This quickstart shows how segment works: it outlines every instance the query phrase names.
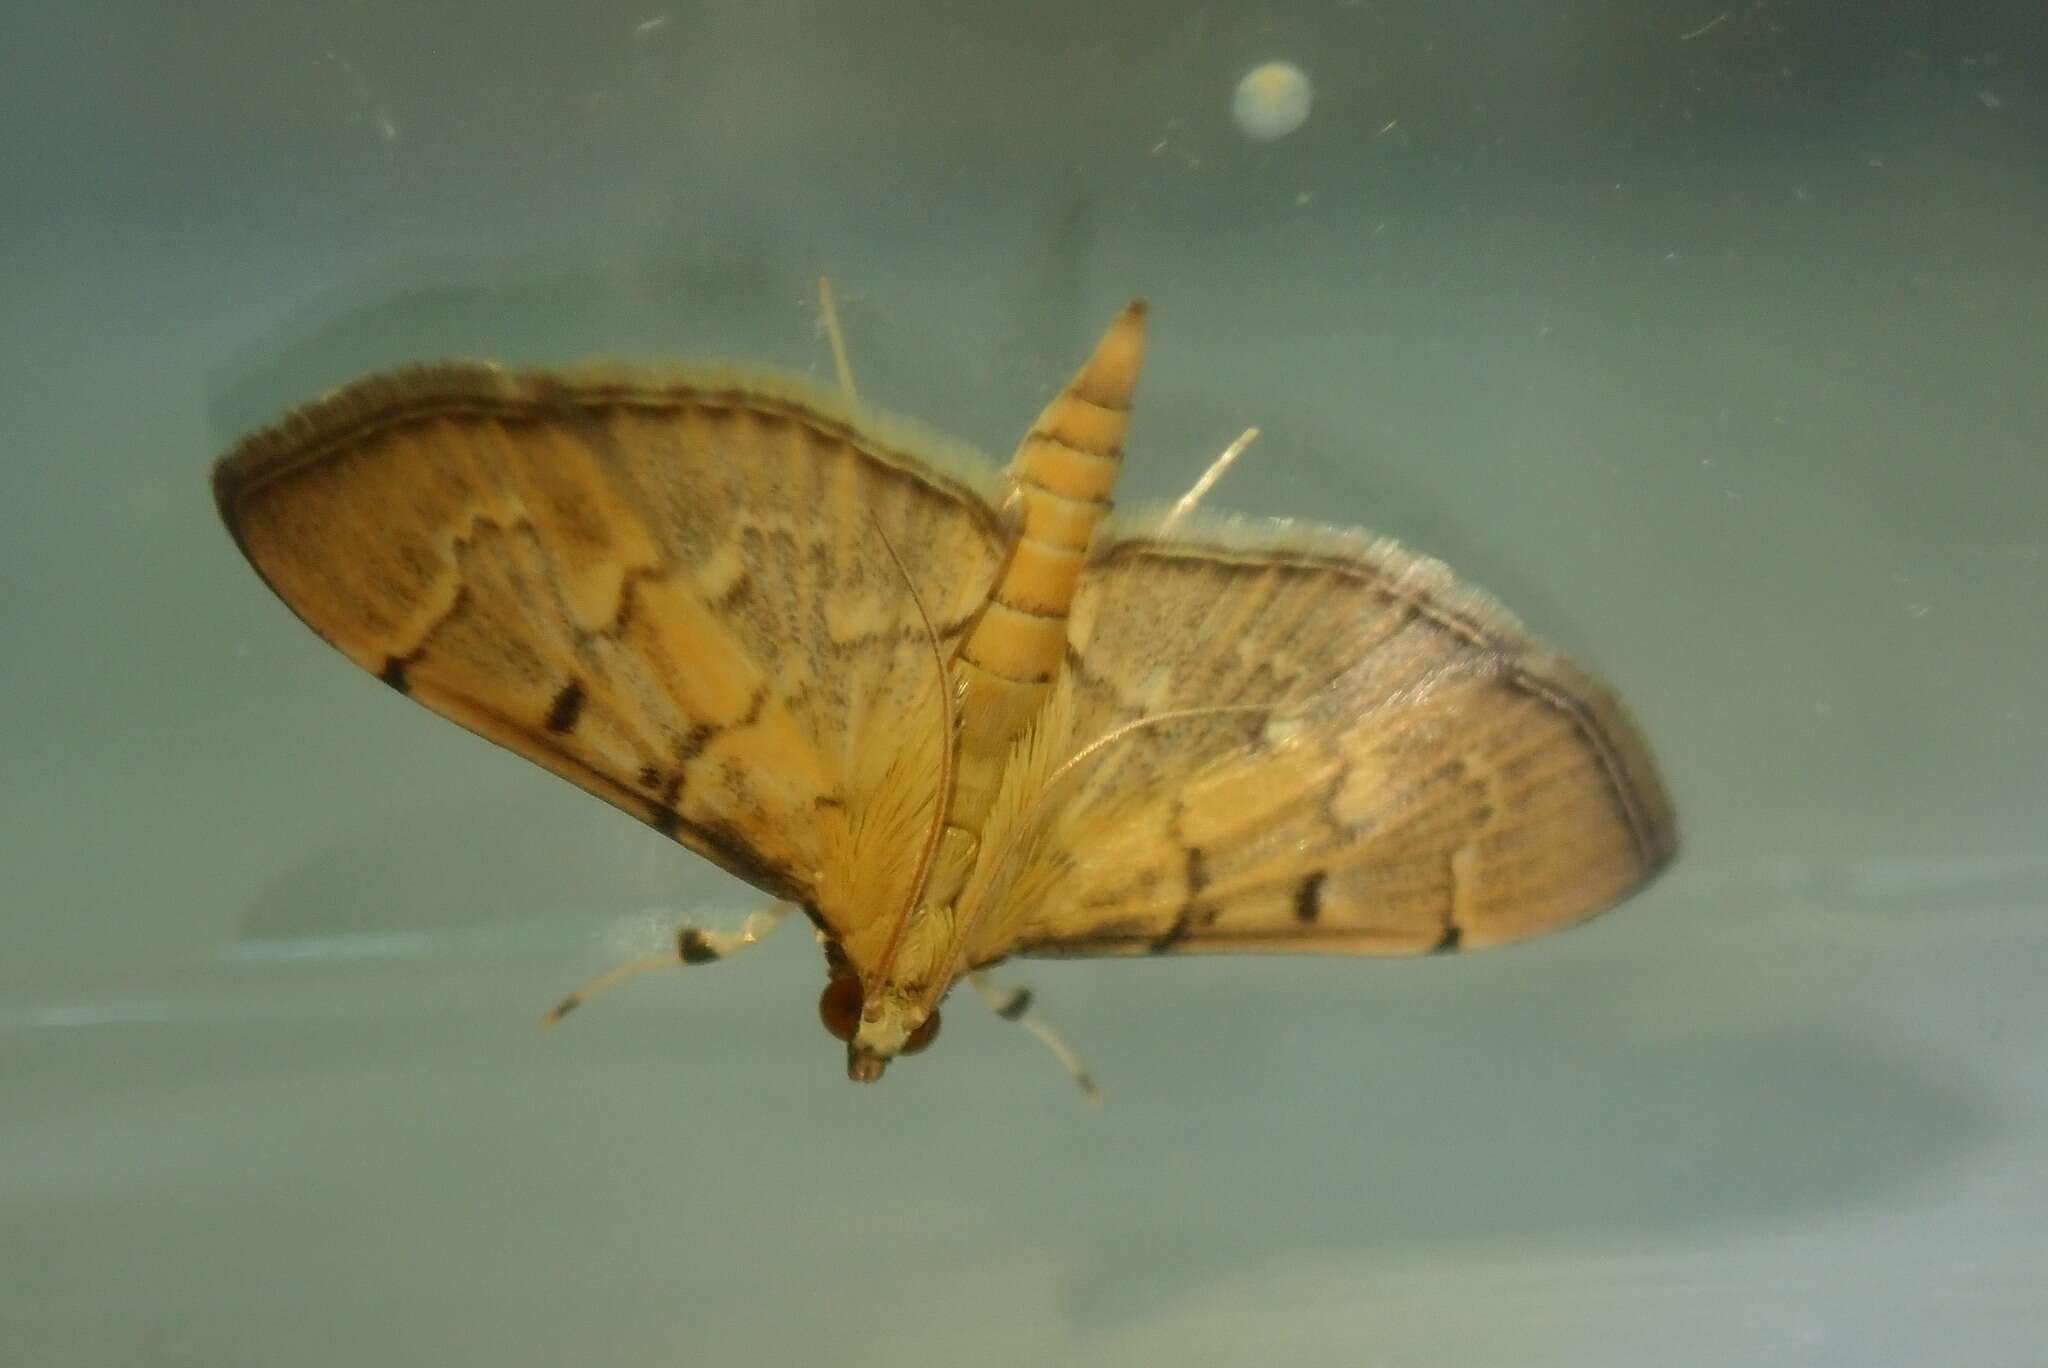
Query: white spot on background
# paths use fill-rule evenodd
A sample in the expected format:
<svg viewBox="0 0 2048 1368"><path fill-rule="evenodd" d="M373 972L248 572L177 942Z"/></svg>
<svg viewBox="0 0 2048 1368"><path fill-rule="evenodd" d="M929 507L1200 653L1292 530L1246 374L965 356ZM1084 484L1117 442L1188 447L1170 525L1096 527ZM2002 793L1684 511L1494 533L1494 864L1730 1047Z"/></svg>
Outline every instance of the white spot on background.
<svg viewBox="0 0 2048 1368"><path fill-rule="evenodd" d="M1253 68L1240 79L1232 100L1233 119L1244 134L1256 140L1269 141L1283 137L1300 127L1308 118L1312 96L1312 88L1308 76L1299 68L1287 62L1269 62Z"/></svg>

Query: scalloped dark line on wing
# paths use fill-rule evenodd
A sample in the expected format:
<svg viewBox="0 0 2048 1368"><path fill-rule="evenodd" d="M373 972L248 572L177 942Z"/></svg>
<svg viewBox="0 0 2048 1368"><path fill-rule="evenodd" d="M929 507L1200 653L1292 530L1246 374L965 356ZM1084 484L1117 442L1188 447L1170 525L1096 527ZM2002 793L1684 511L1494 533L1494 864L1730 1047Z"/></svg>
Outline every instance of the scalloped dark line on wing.
<svg viewBox="0 0 2048 1368"><path fill-rule="evenodd" d="M1669 862L1677 847L1676 827L1665 790L1637 730L1616 695L1541 645L1510 621L1495 626L1450 607L1426 589L1402 589L1394 577L1355 557L1307 550L1234 548L1215 544L1136 537L1109 542L1091 555L1091 563L1108 563L1127 555L1261 566L1278 564L1334 573L1363 582L1392 602L1406 604L1418 615L1469 644L1492 653L1503 661L1502 682L1524 691L1568 718L1598 758L1612 798L1629 826L1645 881ZM1555 677L1530 667L1525 657L1534 649L1551 655ZM1625 731L1619 740L1605 724L1610 719Z"/></svg>
<svg viewBox="0 0 2048 1368"><path fill-rule="evenodd" d="M1294 953L1307 954L1354 953L1388 957L1425 956L1456 948L1460 937L1450 932L1431 940L1417 940L1402 949L1387 949L1388 941L1374 941L1368 933L1333 933L1326 927L1310 927L1299 931L1278 929L1256 933L1218 934L1212 931L1183 937L1161 948L1159 936L1125 934L1033 939L1019 942L1008 954L1043 959L1085 958L1106 955L1126 955L1136 958L1196 953ZM1366 943L1356 950L1346 943L1354 941Z"/></svg>

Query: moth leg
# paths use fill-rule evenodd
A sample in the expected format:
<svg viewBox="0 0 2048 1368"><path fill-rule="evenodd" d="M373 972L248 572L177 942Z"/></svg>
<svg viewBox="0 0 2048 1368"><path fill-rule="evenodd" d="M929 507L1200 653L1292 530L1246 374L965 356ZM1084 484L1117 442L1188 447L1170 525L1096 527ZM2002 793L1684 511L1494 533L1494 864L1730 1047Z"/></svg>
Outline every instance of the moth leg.
<svg viewBox="0 0 2048 1368"><path fill-rule="evenodd" d="M714 962L757 943L773 932L792 910L792 904L778 903L750 914L737 931L710 931L686 925L677 929L666 952L622 964L592 979L564 998L542 1017L542 1028L550 1027L588 1000L591 996L641 974L665 968Z"/></svg>
<svg viewBox="0 0 2048 1368"><path fill-rule="evenodd" d="M822 275L818 279L818 291L820 311L820 324L828 340L840 388L847 399L857 399L857 392L850 366L829 277Z"/></svg>
<svg viewBox="0 0 2048 1368"><path fill-rule="evenodd" d="M1030 1014L1033 993L1026 988L1006 988L998 984L984 971L972 971L967 975L968 981L989 1008L999 1017L1022 1026L1048 1048L1068 1072L1091 1105L1100 1105L1102 1100L1100 1088L1080 1059L1056 1032Z"/></svg>
<svg viewBox="0 0 2048 1368"><path fill-rule="evenodd" d="M1198 503L1251 443L1260 435L1258 427L1248 428L1216 458L1188 491L1176 502L1160 525L1159 531L1164 532L1169 530Z"/></svg>

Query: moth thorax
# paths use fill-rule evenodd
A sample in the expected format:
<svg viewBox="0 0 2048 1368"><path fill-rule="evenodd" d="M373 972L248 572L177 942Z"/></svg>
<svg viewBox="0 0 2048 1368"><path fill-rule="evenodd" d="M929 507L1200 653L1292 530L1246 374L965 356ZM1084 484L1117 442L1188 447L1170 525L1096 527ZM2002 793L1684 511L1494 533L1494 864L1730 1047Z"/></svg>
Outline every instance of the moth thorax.
<svg viewBox="0 0 2048 1368"><path fill-rule="evenodd" d="M891 1057L920 1053L936 1039L941 1023L940 1010L935 1006L925 1013L907 998L885 990L869 1010L859 978L849 972L830 978L819 999L819 1016L829 1034L848 1045L848 1076L855 1081L868 1082L878 1080Z"/></svg>

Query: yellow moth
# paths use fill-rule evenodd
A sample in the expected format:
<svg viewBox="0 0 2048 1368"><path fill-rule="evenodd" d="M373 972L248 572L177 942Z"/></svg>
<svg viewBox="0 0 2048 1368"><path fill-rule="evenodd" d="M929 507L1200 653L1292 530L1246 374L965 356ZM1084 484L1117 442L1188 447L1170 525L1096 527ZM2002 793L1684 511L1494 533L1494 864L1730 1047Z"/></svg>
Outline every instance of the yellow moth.
<svg viewBox="0 0 2048 1368"><path fill-rule="evenodd" d="M1659 871L1676 849L1674 815L1645 742L1615 696L1430 561L1353 531L1211 519L1108 519L1145 342L1146 309L1133 302L1029 430L1005 472L797 381L722 370L523 372L469 364L403 370L357 382L243 441L213 472L219 509L241 549L272 589L320 635L399 692L585 788L808 916L826 952L821 1014L861 1082L930 1042L949 989L1008 957L1235 952L1409 954L1495 945L1567 925L1607 908ZM734 935L683 928L659 963L708 961L759 937L767 916Z"/></svg>

